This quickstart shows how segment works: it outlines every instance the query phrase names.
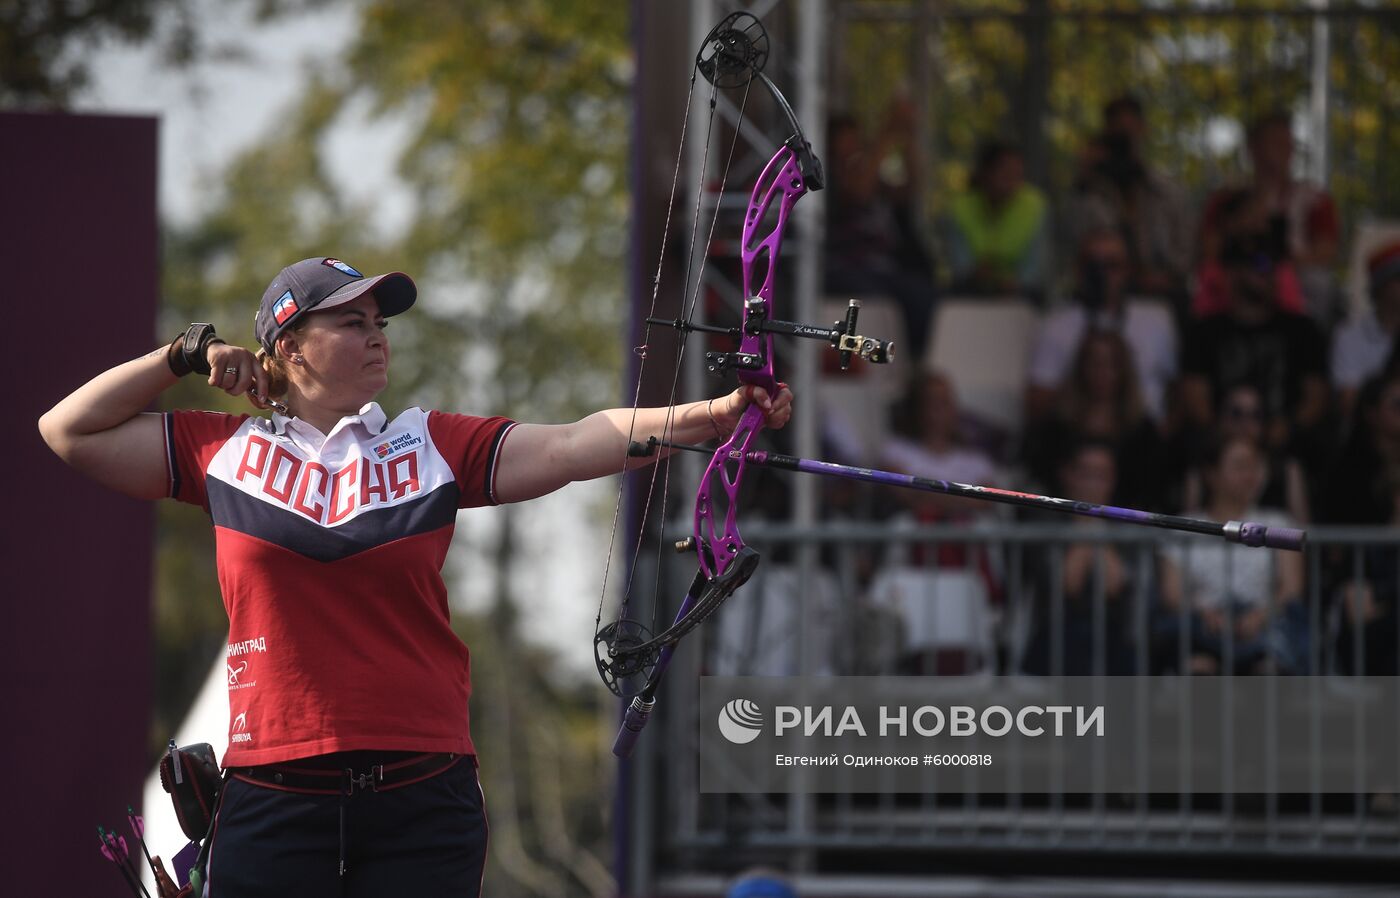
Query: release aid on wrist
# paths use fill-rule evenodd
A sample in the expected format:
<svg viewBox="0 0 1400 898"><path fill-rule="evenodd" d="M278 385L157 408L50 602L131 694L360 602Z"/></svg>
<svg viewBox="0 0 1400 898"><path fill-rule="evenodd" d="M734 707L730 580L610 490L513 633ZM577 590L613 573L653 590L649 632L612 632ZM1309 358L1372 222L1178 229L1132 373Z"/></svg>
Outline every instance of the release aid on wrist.
<svg viewBox="0 0 1400 898"><path fill-rule="evenodd" d="M211 373L211 367L206 357L208 349L213 344L226 342L217 336L213 325L208 323L192 323L183 334L174 340L167 355L167 360L172 372L181 377L195 372L206 376Z"/></svg>

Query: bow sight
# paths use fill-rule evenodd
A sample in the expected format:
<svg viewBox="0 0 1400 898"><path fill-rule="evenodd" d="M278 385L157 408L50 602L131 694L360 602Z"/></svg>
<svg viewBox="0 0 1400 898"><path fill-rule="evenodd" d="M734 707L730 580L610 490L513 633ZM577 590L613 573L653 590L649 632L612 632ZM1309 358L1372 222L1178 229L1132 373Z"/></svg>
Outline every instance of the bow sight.
<svg viewBox="0 0 1400 898"><path fill-rule="evenodd" d="M855 333L860 305L859 300L849 299L845 320L835 322L830 328L785 321L774 321L767 318L767 304L761 297L753 297L746 302L744 324L740 327L723 327L697 324L680 319L647 318L646 323L674 328L684 333L697 332L722 334L738 339L745 334L755 335L773 333L825 341L838 350L841 371L848 370L853 355L873 364L884 364L893 360L894 342ZM706 371L720 377L729 370L762 370L767 361L761 353L729 352L706 352Z"/></svg>

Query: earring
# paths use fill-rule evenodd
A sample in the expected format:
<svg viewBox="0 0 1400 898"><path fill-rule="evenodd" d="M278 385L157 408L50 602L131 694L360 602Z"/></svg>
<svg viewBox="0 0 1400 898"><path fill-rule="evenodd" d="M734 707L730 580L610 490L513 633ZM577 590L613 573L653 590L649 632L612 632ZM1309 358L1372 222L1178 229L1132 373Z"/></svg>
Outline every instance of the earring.
<svg viewBox="0 0 1400 898"><path fill-rule="evenodd" d="M291 359L293 363L299 365L303 364L303 357L299 354L294 354Z"/></svg>

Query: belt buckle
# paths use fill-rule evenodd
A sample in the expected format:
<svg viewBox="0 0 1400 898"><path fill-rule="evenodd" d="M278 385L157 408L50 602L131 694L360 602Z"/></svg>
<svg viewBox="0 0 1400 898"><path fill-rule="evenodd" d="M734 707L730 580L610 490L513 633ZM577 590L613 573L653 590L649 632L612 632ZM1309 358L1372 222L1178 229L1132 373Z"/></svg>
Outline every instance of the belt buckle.
<svg viewBox="0 0 1400 898"><path fill-rule="evenodd" d="M384 779L384 769L382 764L372 766L369 771L356 774L352 768L345 768L344 773L346 780L346 794L353 795L356 789L374 791L378 791L378 785L382 784Z"/></svg>

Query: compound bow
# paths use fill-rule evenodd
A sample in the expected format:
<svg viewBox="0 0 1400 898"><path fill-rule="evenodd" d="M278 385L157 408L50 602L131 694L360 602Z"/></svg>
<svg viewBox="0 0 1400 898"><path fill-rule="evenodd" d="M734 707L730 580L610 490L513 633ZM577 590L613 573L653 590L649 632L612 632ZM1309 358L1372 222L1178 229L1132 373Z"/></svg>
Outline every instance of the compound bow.
<svg viewBox="0 0 1400 898"><path fill-rule="evenodd" d="M774 286L783 238L793 205L806 193L824 187L822 168L785 97L763 72L770 46L763 25L751 14L740 12L729 15L707 34L693 66L710 83L712 120L717 89L745 87L745 106L749 87L755 78L769 91L793 133L775 152L753 187L744 219L741 254L744 303L741 325L735 329L692 324L695 302L693 297L684 318L668 320L648 316L646 324L673 327L683 336L693 331L725 334L739 340L736 351L706 353L706 370L718 376L734 371L741 385L759 387L774 397L781 390L775 370L773 335L778 333L823 340L839 352L843 370L855 355L874 363L888 362L892 347L888 343L856 334L859 304L852 300L844 320L825 328L778 320L773 316ZM613 753L626 757L654 707L656 690L678 641L707 618L754 573L760 556L743 541L738 524L738 495L759 433L764 429L764 413L757 404L749 404L732 434L712 454L696 494L692 536L679 546L697 553L697 572L672 625L661 633L625 616L629 598L625 597L617 621L601 627L601 606L595 638L595 657L602 680L616 695L631 699ZM642 457L675 444L654 438L644 445L633 443L628 454ZM769 210L776 203L776 219L769 225ZM675 405L675 378L670 405ZM628 688L641 680L640 689Z"/></svg>

